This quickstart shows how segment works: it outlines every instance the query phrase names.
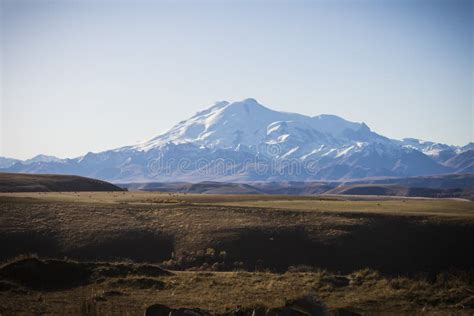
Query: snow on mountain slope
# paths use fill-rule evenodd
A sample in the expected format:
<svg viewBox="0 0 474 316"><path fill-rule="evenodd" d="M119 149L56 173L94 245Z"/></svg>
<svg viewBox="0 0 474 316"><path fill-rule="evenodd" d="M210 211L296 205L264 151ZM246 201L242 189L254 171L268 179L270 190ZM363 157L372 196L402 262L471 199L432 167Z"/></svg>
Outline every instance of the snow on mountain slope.
<svg viewBox="0 0 474 316"><path fill-rule="evenodd" d="M470 149L472 150L468 150L464 151L457 155L447 160L445 164L451 167L456 169L458 173L474 173L474 149Z"/></svg>
<svg viewBox="0 0 474 316"><path fill-rule="evenodd" d="M54 156L51 156L40 154L32 158L24 161L25 164L30 164L39 162L43 162L47 163L52 162L60 162L63 160Z"/></svg>
<svg viewBox="0 0 474 316"><path fill-rule="evenodd" d="M454 146L451 146L446 144L438 143L411 138L404 138L401 142L402 146L409 148L413 148L422 152L427 155L432 157L436 159L440 156L446 155L449 153L456 154L456 152L459 152L459 149Z"/></svg>
<svg viewBox="0 0 474 316"><path fill-rule="evenodd" d="M15 163L20 162L20 160L11 158L4 157L0 157L0 168L8 168L15 164Z"/></svg>
<svg viewBox="0 0 474 316"><path fill-rule="evenodd" d="M208 109L198 113L189 119L179 123L166 133L134 147L136 149L146 151L163 145L170 141L176 144L185 143L191 143L212 148L236 148L239 144L254 148L263 143L281 143L291 139L297 142L309 142L326 143L335 137L344 137L344 133L348 131L355 132L362 128L362 124L349 122L333 115L323 115L311 117L293 113L278 112L265 107L253 99L246 99L242 101L230 103L225 101L217 103Z"/></svg>
<svg viewBox="0 0 474 316"><path fill-rule="evenodd" d="M373 132L366 124L350 122L334 115L309 116L272 110L260 104L254 98L236 102L219 102L172 127L169 131L146 142L97 153L90 153L74 159L59 159L40 155L31 160L0 166L0 171L39 173L61 173L82 175L117 182L178 181L198 182L207 180L232 182L255 181L295 181L332 180L387 176L396 177L427 175L455 172L464 172L472 170L471 153L462 155L471 146L464 148L413 139L393 140Z"/></svg>

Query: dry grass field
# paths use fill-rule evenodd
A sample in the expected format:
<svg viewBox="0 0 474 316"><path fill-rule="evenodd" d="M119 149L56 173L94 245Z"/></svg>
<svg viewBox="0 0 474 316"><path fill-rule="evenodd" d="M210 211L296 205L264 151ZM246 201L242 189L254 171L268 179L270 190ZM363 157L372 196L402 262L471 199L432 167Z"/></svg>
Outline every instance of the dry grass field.
<svg viewBox="0 0 474 316"><path fill-rule="evenodd" d="M136 268L124 273L115 273L113 267L92 278L89 282L67 288L41 290L4 281L0 284L4 288L0 293L2 315L142 315L146 307L158 302L173 308L198 308L214 314L232 315L232 312L252 309L261 306L276 308L283 306L286 301L306 295L314 295L323 301L329 310L335 315L342 310L368 315L390 314L395 315L471 315L473 311L474 297L472 282L472 276L465 273L441 273L432 281L423 276L411 277L388 277L369 269L358 270L346 275L335 274L321 270L310 272L291 271L280 274L265 272L254 272L174 271L169 275L138 273ZM135 267L139 264L123 263L124 267ZM4 289L10 284L8 291Z"/></svg>
<svg viewBox="0 0 474 316"><path fill-rule="evenodd" d="M344 308L367 315L380 313L407 314L419 313L468 314L474 313L474 256L472 249L474 238L474 202L460 200L335 196L304 197L277 195L203 195L133 192L70 192L66 193L0 193L0 257L5 263L0 269L0 311L2 315L35 314L142 315L146 306L157 302L173 307L201 308L217 315L257 306L276 307L284 305L287 300L310 294L318 297L331 309ZM91 274L58 288L50 289L34 286L37 275L25 281L8 272L11 264L25 264L20 255L36 254L40 258L60 258L63 264L80 265L85 261ZM165 275L149 274L150 268L136 268L145 263L160 266L172 272ZM115 265L120 265L120 273L103 273L116 270Z"/></svg>

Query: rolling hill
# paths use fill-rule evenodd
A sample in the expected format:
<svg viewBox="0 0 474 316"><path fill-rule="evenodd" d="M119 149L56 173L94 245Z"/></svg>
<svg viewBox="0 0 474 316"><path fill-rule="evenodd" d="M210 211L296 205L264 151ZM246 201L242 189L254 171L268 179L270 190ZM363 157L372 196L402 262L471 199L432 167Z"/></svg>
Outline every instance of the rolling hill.
<svg viewBox="0 0 474 316"><path fill-rule="evenodd" d="M232 183L207 181L198 183L175 182L143 183L122 183L116 185L133 191L149 191L191 193L214 194L269 194L302 195L337 194L346 195L368 195L391 196L449 198L461 198L474 200L474 174L451 174L435 176L401 178L369 179L353 181L330 181L306 182L290 181L268 182Z"/></svg>
<svg viewBox="0 0 474 316"><path fill-rule="evenodd" d="M1 173L0 174L0 192L60 192L83 191L124 191L120 187L104 181L77 176L61 175L35 174L2 173Z"/></svg>

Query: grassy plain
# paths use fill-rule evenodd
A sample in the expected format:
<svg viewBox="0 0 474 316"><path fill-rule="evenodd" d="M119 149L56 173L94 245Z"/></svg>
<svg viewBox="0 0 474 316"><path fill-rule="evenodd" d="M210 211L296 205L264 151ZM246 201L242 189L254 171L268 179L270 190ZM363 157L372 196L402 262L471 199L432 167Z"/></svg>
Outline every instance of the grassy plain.
<svg viewBox="0 0 474 316"><path fill-rule="evenodd" d="M142 262L158 264L172 271L172 275L157 276L128 274L120 277L106 276L60 290L46 291L30 288L26 285L1 286L15 280L0 281L0 309L1 315L20 314L75 314L84 312L85 306L101 315L141 315L146 306L158 302L173 307L198 307L216 313L223 313L239 307L264 306L281 306L288 299L314 292L332 309L342 307L366 314L381 312L408 313L470 314L474 308L474 290L473 281L474 203L470 201L402 198L334 196L303 197L278 195L203 195L133 192L71 192L67 193L0 193L0 258L9 263L18 255L34 253L41 257L52 257L94 262L123 262L132 266Z"/></svg>
<svg viewBox="0 0 474 316"><path fill-rule="evenodd" d="M431 215L468 218L474 217L474 205L471 201L460 199L445 199L375 196L322 195L318 196L261 195L215 195L148 192L37 192L35 193L0 193L0 197L23 198L30 200L49 202L61 202L142 205L168 205L211 206L220 206L241 207L320 212L350 212L354 213L365 212L377 214L408 215Z"/></svg>

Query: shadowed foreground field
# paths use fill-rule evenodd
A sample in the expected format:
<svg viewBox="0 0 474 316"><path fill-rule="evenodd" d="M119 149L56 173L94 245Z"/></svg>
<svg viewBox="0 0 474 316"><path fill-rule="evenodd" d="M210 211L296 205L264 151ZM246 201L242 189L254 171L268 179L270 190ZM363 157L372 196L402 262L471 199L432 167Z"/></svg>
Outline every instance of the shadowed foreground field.
<svg viewBox="0 0 474 316"><path fill-rule="evenodd" d="M58 315L142 315L147 306L158 303L177 309L181 308L200 309L212 314L233 315L252 315L252 310L259 307L279 309L291 300L306 296L318 297L332 315L357 315L343 313L352 312L366 315L383 314L403 315L424 314L448 315L459 314L471 315L474 309L473 273L440 273L433 280L421 275L414 277L388 277L369 269L358 270L346 275L336 274L321 270L307 271L290 271L280 274L265 272L253 272L175 271L168 273L160 273L157 267L132 263L82 263L55 261L55 269L63 265L62 272L75 276L66 278L66 282L47 282L58 287L43 289L36 283L23 280L18 281L3 270L12 271L12 267L26 265L31 269L33 258L25 258L3 266L0 270L5 280L0 282L0 311L5 315L53 314ZM76 278L78 271L82 273L82 278Z"/></svg>
<svg viewBox="0 0 474 316"><path fill-rule="evenodd" d="M150 275L128 272L122 275L97 274L97 267L92 277L59 289L37 288L0 272L4 280L0 285L0 310L3 314L28 313L32 312L57 314L99 311L99 314L142 314L147 305L158 303L173 307L194 307L217 313L263 305L267 307L283 306L286 300L310 294L319 297L330 309L344 308L363 313L382 311L394 313L432 311L447 313L472 313L474 306L473 268L474 216L474 202L456 200L331 196L308 197L270 196L225 196L119 192L28 193L0 194L0 257L5 262L21 254L36 253L40 258L51 257L93 262L122 262L133 267L139 262L157 264L174 272L169 275Z"/></svg>

